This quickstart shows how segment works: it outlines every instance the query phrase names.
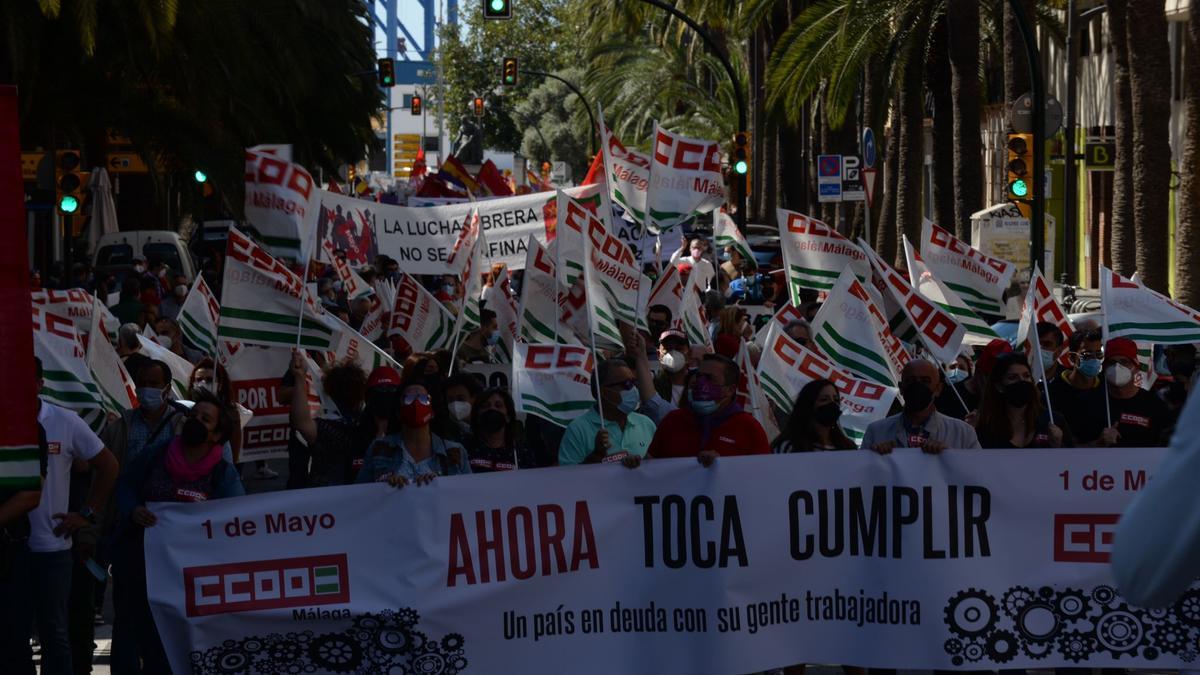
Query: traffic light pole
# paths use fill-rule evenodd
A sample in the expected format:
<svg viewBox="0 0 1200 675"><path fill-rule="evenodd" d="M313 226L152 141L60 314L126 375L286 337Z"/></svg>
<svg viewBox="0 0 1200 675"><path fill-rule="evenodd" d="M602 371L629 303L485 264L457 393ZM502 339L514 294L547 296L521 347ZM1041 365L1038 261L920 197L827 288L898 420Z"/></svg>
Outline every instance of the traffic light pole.
<svg viewBox="0 0 1200 675"><path fill-rule="evenodd" d="M677 8L661 0L640 0L667 12L674 16L691 28L704 42L709 49L721 62L729 78L737 107L739 132L747 131L747 113L744 95L739 85L739 81L733 68L728 59L705 29ZM735 220L739 230L744 233L746 224L746 182L743 177L739 183L734 183L735 199L737 210Z"/></svg>
<svg viewBox="0 0 1200 675"><path fill-rule="evenodd" d="M589 135L591 154L594 156L596 152L596 137L600 133L590 104L581 92L574 84L563 78L553 74L539 71L520 69L519 72L523 74L539 76L550 78L559 81L569 88L580 100L584 104L590 120L592 133Z"/></svg>
<svg viewBox="0 0 1200 675"><path fill-rule="evenodd" d="M1007 0L1009 5L1019 26L1023 40L1030 73L1032 100L1033 171L1032 184L1033 197L1031 207L1030 240L1030 271L1036 266L1045 267L1044 255L1045 245L1044 239L1045 197L1044 174L1045 152L1045 118L1046 94L1035 33L1023 6L1021 0Z"/></svg>

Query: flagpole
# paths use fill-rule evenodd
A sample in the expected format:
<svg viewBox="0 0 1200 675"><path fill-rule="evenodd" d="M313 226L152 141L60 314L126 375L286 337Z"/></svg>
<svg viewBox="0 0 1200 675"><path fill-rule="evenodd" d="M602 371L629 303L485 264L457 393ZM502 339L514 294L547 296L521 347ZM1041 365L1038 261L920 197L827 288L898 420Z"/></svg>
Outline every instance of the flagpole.
<svg viewBox="0 0 1200 675"><path fill-rule="evenodd" d="M591 243L589 234L584 233L584 251L585 255L583 271L586 309L587 313L590 344L594 359L597 355L593 314L592 297L589 280L590 276L589 271L591 264ZM601 419L601 429L604 429L605 421L601 390L602 386L599 382L598 365L594 376L597 384L596 391L597 410Z"/></svg>
<svg viewBox="0 0 1200 675"><path fill-rule="evenodd" d="M297 323L296 348L300 348L302 343L303 312L305 305L305 299L308 292L307 287L307 277L309 272L311 260L311 255L308 255L305 262L304 269L301 279L299 298L299 317Z"/></svg>
<svg viewBox="0 0 1200 675"><path fill-rule="evenodd" d="M559 273L563 274L565 282L566 273L562 266L561 255L562 250L561 233L560 228L563 222L562 213L562 191L556 188L556 214L555 237L555 272L554 276L555 304L555 345L560 344L560 322L562 294L559 282ZM567 289L568 295L570 290L569 284Z"/></svg>
<svg viewBox="0 0 1200 675"><path fill-rule="evenodd" d="M1040 347L1040 342L1035 350L1035 345L1031 343L1030 348L1035 351L1039 369L1042 377L1043 388L1050 424L1054 425L1054 418L1048 389L1049 385L1048 377L1046 373L1044 361ZM1037 329L1035 322L1032 326L1035 336Z"/></svg>
<svg viewBox="0 0 1200 675"><path fill-rule="evenodd" d="M1112 279L1110 270L1110 276L1106 279L1104 273L1105 269L1103 265L1098 262L1098 274L1100 277L1102 320L1102 337L1105 345L1109 338L1108 303L1107 295L1104 291L1106 287L1111 287ZM1102 375L1100 385L1104 389L1105 397L1105 403L1106 421L1108 428L1112 426L1110 401L1107 384Z"/></svg>

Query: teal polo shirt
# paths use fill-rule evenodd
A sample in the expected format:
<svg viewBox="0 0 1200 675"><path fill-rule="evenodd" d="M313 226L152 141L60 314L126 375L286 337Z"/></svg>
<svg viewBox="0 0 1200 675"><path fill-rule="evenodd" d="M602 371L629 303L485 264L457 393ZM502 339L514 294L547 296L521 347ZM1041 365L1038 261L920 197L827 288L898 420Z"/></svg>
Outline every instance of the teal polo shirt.
<svg viewBox="0 0 1200 675"><path fill-rule="evenodd" d="M611 444L605 462L619 461L628 455L644 456L656 431L656 426L650 418L635 412L628 414L625 429L621 429L615 421L606 419L602 428L608 431ZM592 452L597 434L601 428L601 418L597 410L593 409L573 421L566 429L560 445L559 458L559 465L571 465L583 463L584 459Z"/></svg>

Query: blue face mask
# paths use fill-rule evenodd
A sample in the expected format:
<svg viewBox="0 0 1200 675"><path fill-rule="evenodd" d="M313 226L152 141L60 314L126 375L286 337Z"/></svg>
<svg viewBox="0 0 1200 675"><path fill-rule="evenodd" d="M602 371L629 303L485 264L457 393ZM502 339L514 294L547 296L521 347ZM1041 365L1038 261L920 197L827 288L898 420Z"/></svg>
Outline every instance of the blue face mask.
<svg viewBox="0 0 1200 675"><path fill-rule="evenodd" d="M718 407L718 401L695 400L689 396L689 399L692 410L697 414L703 416L711 415L717 411Z"/></svg>
<svg viewBox="0 0 1200 675"><path fill-rule="evenodd" d="M618 410L625 415L636 410L641 403L640 395L636 387L622 391L620 403L618 405Z"/></svg>
<svg viewBox="0 0 1200 675"><path fill-rule="evenodd" d="M1098 376L1102 369L1102 361L1098 359L1081 359L1077 367L1079 373L1089 378Z"/></svg>
<svg viewBox="0 0 1200 675"><path fill-rule="evenodd" d="M487 344L493 346L499 344L501 338L501 334L499 330L496 330L489 333L487 337Z"/></svg>
<svg viewBox="0 0 1200 675"><path fill-rule="evenodd" d="M956 368L948 370L947 379L951 384L957 384L962 382L968 378L969 374L967 371Z"/></svg>
<svg viewBox="0 0 1200 675"><path fill-rule="evenodd" d="M1052 368L1055 364L1057 355L1055 351L1040 349L1043 367L1048 370Z"/></svg>
<svg viewBox="0 0 1200 675"><path fill-rule="evenodd" d="M163 390L150 387L142 387L137 389L137 397L140 405L145 408L147 412L156 412L162 407L164 399Z"/></svg>

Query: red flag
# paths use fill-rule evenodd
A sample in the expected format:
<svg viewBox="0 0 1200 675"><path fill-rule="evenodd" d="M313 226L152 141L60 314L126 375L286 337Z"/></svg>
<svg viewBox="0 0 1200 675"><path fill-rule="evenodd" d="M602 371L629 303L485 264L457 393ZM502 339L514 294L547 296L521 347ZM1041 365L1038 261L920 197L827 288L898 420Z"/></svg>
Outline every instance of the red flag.
<svg viewBox="0 0 1200 675"><path fill-rule="evenodd" d="M438 175L447 182L452 184L473 194L480 194L481 190L479 185L471 175L470 173L457 157L450 155L443 163L440 171Z"/></svg>
<svg viewBox="0 0 1200 675"><path fill-rule="evenodd" d="M410 181L420 178L425 175L427 170L425 154L423 148L418 148L417 154L413 162L412 168L409 177Z"/></svg>
<svg viewBox="0 0 1200 675"><path fill-rule="evenodd" d="M492 160L488 159L480 168L476 176L477 181L487 193L493 196L508 196L513 194L504 178Z"/></svg>
<svg viewBox="0 0 1200 675"><path fill-rule="evenodd" d="M589 185L604 181L604 175L602 153L597 153L593 160L585 177L580 185Z"/></svg>

